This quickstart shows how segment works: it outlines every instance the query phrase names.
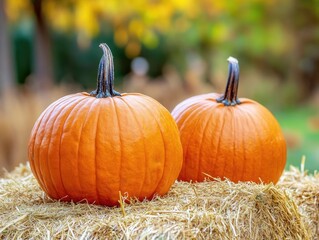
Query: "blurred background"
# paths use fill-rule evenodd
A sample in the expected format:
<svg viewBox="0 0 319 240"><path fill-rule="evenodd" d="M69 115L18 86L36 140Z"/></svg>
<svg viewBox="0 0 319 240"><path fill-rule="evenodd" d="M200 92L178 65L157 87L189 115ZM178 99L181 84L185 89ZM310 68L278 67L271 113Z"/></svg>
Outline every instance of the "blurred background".
<svg viewBox="0 0 319 240"><path fill-rule="evenodd" d="M288 144L288 165L299 166L303 154L307 157L305 169L314 170L319 169L319 0L300 1L296 0L228 0L224 1L204 0L121 0L91 0L0 0L0 168L10 170L21 162L27 162L27 146L30 133L35 121L43 110L52 102L65 95L82 91L95 90L98 63L102 53L98 46L102 42L107 43L113 51L115 67L116 89L121 92L140 92L155 98L170 110L178 103L188 97L203 93L224 91L228 68L226 59L230 56L236 57L239 61L241 69L239 96L256 100L273 112L283 128Z"/></svg>

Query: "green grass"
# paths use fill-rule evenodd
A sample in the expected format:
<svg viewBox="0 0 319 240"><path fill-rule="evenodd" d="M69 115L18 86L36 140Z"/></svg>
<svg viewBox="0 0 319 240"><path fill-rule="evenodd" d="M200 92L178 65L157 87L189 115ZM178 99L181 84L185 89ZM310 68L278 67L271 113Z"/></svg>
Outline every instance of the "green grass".
<svg viewBox="0 0 319 240"><path fill-rule="evenodd" d="M309 120L315 117L319 118L319 110L313 108L307 107L305 108L299 108L289 109L282 111L274 113L282 128L285 133L288 144L288 157L286 167L288 169L290 165L299 166L301 161L302 155L306 155L305 169L308 169L311 173L315 170L319 170L319 127L316 129L312 128Z"/></svg>

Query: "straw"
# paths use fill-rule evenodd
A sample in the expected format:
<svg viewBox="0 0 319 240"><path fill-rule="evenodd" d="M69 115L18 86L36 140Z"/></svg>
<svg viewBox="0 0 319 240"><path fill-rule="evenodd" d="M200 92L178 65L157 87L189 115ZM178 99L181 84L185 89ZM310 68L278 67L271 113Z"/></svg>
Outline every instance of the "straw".
<svg viewBox="0 0 319 240"><path fill-rule="evenodd" d="M125 193L120 194L120 207L113 208L82 203L68 203L56 201L48 198L40 188L32 174L28 165L21 165L12 172L6 174L6 178L0 180L0 238L11 239L125 239L314 239L318 234L318 176L309 176L294 168L290 171L285 172L278 186L252 183L240 183L236 184L228 180L222 181L218 179L199 183L176 182L166 196L156 197L151 201L125 203Z"/></svg>

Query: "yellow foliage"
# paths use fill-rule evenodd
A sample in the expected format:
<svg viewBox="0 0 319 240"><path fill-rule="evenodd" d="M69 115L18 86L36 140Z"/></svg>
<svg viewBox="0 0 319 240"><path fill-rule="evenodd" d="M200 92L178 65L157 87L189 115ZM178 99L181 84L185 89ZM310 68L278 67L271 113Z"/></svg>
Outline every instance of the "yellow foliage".
<svg viewBox="0 0 319 240"><path fill-rule="evenodd" d="M191 25L190 21L185 18L181 17L177 19L174 23L175 29L180 32L184 32L188 30L189 29Z"/></svg>
<svg viewBox="0 0 319 240"><path fill-rule="evenodd" d="M75 6L75 13L74 18L75 24L74 24L77 31L87 36L95 36L99 31L99 24L98 20L95 15L94 8L94 4L91 4L91 1L82 0L78 0L78 2Z"/></svg>
<svg viewBox="0 0 319 240"><path fill-rule="evenodd" d="M132 58L137 57L141 50L141 47L139 43L135 41L132 41L128 43L125 49L125 54L126 52L127 57Z"/></svg>
<svg viewBox="0 0 319 240"><path fill-rule="evenodd" d="M127 44L128 40L128 35L127 30L123 27L119 27L115 29L114 37L115 43L119 46L125 46Z"/></svg>
<svg viewBox="0 0 319 240"><path fill-rule="evenodd" d="M4 0L5 1L6 11L7 14L9 19L12 21L17 21L24 17L29 16L32 12L32 6L29 1L25 0Z"/></svg>
<svg viewBox="0 0 319 240"><path fill-rule="evenodd" d="M144 30L144 26L143 22L137 19L132 19L134 20L130 21L128 28L130 33L137 38L141 38L143 34L145 29Z"/></svg>
<svg viewBox="0 0 319 240"><path fill-rule="evenodd" d="M138 0L94 0L90 1L84 0L66 0L62 1L48 0L43 0L43 12L47 21L53 28L67 32L72 30L76 32L81 42L87 42L101 31L101 24L103 21L113 28L114 34L114 39L117 45L122 46L126 46L126 52L128 56L134 56L140 52L141 47L141 43L150 48L156 47L158 43L158 34L177 31L181 33L185 32L195 24L198 29L211 41L219 42L226 41L230 36L230 32L225 22L216 19L232 11L236 11L239 7L246 6L252 3L261 2L264 6L273 4L275 0L241 0L227 1L205 0ZM15 21L26 15L32 15L32 0L6 0L8 16L10 20ZM212 30L209 30L212 25L214 23Z"/></svg>
<svg viewBox="0 0 319 240"><path fill-rule="evenodd" d="M154 32L150 30L146 30L143 35L141 40L143 44L149 48L155 48L158 44L158 39Z"/></svg>
<svg viewBox="0 0 319 240"><path fill-rule="evenodd" d="M212 41L221 42L225 41L229 38L230 34L229 28L227 28L224 24L218 23L217 23L211 31L209 36Z"/></svg>
<svg viewBox="0 0 319 240"><path fill-rule="evenodd" d="M72 14L69 9L55 1L45 1L44 3L43 10L46 14L47 20L51 23L54 28L60 30L64 31L68 31L73 28L72 27L73 18Z"/></svg>

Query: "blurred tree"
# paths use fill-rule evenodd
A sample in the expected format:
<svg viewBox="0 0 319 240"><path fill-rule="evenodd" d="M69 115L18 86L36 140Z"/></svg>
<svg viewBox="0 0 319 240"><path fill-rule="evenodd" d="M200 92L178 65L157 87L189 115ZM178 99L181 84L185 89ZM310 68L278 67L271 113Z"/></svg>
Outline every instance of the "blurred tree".
<svg viewBox="0 0 319 240"><path fill-rule="evenodd" d="M71 32L76 33L78 46L83 49L89 47L91 40L106 29L110 29L114 34L114 41L120 47L124 47L127 58L133 58L141 54L143 47L150 49L156 48L162 40L166 47L169 61L173 62L183 73L189 63L189 57L198 54L205 60L206 68L205 79L209 78L219 52L223 51L241 58L247 63L252 64L259 69L274 73L282 81L290 81L296 77L299 88L308 94L316 84L318 64L318 32L317 28L319 13L319 7L318 0L301 1L295 0L276 1L272 0L236 0L230 1L200 0L196 1L188 0L137 0L133 1L129 0L96 0L92 1L82 0L6 0L10 20L17 21L33 17L36 29L36 62L35 71L39 76L45 72L47 76L52 76L49 27L59 32L67 33ZM298 62L292 58L298 57Z"/></svg>
<svg viewBox="0 0 319 240"><path fill-rule="evenodd" d="M7 16L5 6L5 2L2 0L0 2L0 30L1 34L0 41L0 95L7 91L12 89L14 81L14 74L12 62L12 55L10 37L9 31L7 27Z"/></svg>
<svg viewBox="0 0 319 240"><path fill-rule="evenodd" d="M34 43L34 53L35 51L33 62L32 85L37 88L43 91L49 89L52 84L53 80L53 75L50 38L49 31L47 24L43 7L44 0L30 0L26 1L22 0L12 0L10 1L6 0L6 4L9 15L9 19L13 22L26 21L26 20L34 19ZM0 1L4 3L4 0Z"/></svg>
<svg viewBox="0 0 319 240"><path fill-rule="evenodd" d="M301 92L301 98L309 97L310 94L314 92L319 84L319 46L318 48L319 40L319 30L318 26L319 22L319 0L309 0L307 1L295 1L292 8L295 15L293 19L293 25L292 25L295 38L295 55L293 68L293 73L298 83L299 88Z"/></svg>
<svg viewBox="0 0 319 240"><path fill-rule="evenodd" d="M35 19L35 49L34 70L34 74L33 78L34 84L39 90L43 90L48 89L52 86L53 80L53 63L51 51L51 39L49 33L49 31L46 20L44 15L45 13L43 9L43 0L32 0L31 2L34 13Z"/></svg>

